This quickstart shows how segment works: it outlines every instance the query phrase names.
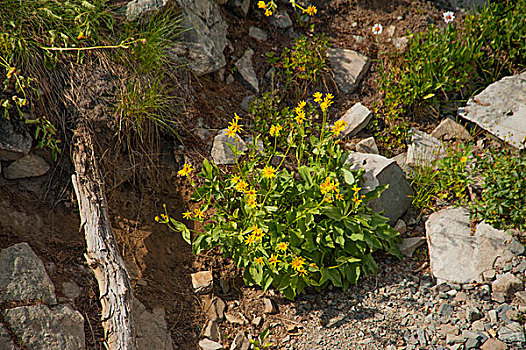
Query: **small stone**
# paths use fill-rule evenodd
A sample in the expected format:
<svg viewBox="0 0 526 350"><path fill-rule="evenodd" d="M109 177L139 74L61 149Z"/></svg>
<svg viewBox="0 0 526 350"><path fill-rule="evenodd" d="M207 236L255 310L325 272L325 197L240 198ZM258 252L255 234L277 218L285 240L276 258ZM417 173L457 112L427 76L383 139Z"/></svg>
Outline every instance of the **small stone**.
<svg viewBox="0 0 526 350"><path fill-rule="evenodd" d="M439 313L442 316L446 316L446 317L451 315L454 310L454 307L446 303L444 303L440 306Z"/></svg>
<svg viewBox="0 0 526 350"><path fill-rule="evenodd" d="M404 238L403 237L402 242L399 246L400 250L404 256L408 257L412 257L414 252L427 241L425 237L410 237L408 238Z"/></svg>
<svg viewBox="0 0 526 350"><path fill-rule="evenodd" d="M232 11L235 14L241 18L245 18L247 14L250 6L250 0L228 0L228 6Z"/></svg>
<svg viewBox="0 0 526 350"><path fill-rule="evenodd" d="M238 73L240 77L242 82L253 92L258 93L259 91L259 83L253 66L252 59L254 52L252 49L247 49L243 55L235 64Z"/></svg>
<svg viewBox="0 0 526 350"><path fill-rule="evenodd" d="M286 29L290 27L292 27L292 22L287 12L285 11L278 11L277 13L273 15L270 19L270 23L274 26L281 29Z"/></svg>
<svg viewBox="0 0 526 350"><path fill-rule="evenodd" d="M392 41L393 45L399 50L404 52L407 47L409 40L407 37L395 37L397 38L393 38Z"/></svg>
<svg viewBox="0 0 526 350"><path fill-rule="evenodd" d="M266 41L268 37L267 33L263 30L256 27L250 27L249 30L249 36L259 41Z"/></svg>
<svg viewBox="0 0 526 350"><path fill-rule="evenodd" d="M522 260L517 266L513 267L512 273L524 273L526 270L526 261Z"/></svg>
<svg viewBox="0 0 526 350"><path fill-rule="evenodd" d="M443 139L448 140L452 139L469 140L471 137L469 133L465 128L465 127L448 118L446 118L435 128L430 135L438 139Z"/></svg>
<svg viewBox="0 0 526 350"><path fill-rule="evenodd" d="M203 333L203 336L211 340L216 342L221 343L222 339L220 330L217 321L213 321L209 320L207 324Z"/></svg>
<svg viewBox="0 0 526 350"><path fill-rule="evenodd" d="M371 111L360 103L357 103L347 111L341 119L347 123L344 131L343 132L343 136L352 136L356 134L364 128L368 124L372 117Z"/></svg>
<svg viewBox="0 0 526 350"><path fill-rule="evenodd" d="M507 350L508 348L506 344L499 340L493 338L489 338L481 347L480 349L483 350Z"/></svg>
<svg viewBox="0 0 526 350"><path fill-rule="evenodd" d="M251 324L257 327L260 327L263 323L263 318L258 316L253 319L251 323L253 323Z"/></svg>
<svg viewBox="0 0 526 350"><path fill-rule="evenodd" d="M504 325L499 329L498 336L499 339L507 343L520 342L525 342L526 340L523 327L517 322L513 322L508 324Z"/></svg>
<svg viewBox="0 0 526 350"><path fill-rule="evenodd" d="M467 349L468 350L477 348L480 344L480 343L479 339L471 338L467 340L464 345L465 345L465 349Z"/></svg>
<svg viewBox="0 0 526 350"><path fill-rule="evenodd" d="M400 233L401 234L405 234L407 231L407 226L404 220L400 219L395 223L394 229Z"/></svg>
<svg viewBox="0 0 526 350"><path fill-rule="evenodd" d="M511 297L516 291L523 289L523 284L521 280L511 273L506 273L502 275L498 275L496 279L492 285L492 298L495 294L498 298L498 296L502 296L505 298Z"/></svg>
<svg viewBox="0 0 526 350"><path fill-rule="evenodd" d="M232 74L228 74L225 80L225 82L227 85L232 84L235 80Z"/></svg>
<svg viewBox="0 0 526 350"><path fill-rule="evenodd" d="M232 324L243 325L246 323L246 319L240 314L236 315L230 313L226 313L225 315L226 321Z"/></svg>
<svg viewBox="0 0 526 350"><path fill-rule="evenodd" d="M414 166L429 165L434 161L444 157L445 155L445 147L441 141L419 130L413 128L410 130L411 138L411 143L408 147L406 161L407 165L414 167Z"/></svg>
<svg viewBox="0 0 526 350"><path fill-rule="evenodd" d="M455 344L460 344L464 343L464 338L460 335L455 335L451 333L450 333L446 335L446 343L450 345Z"/></svg>
<svg viewBox="0 0 526 350"><path fill-rule="evenodd" d="M458 302L463 302L467 300L467 294L464 292L458 292L455 296L454 300Z"/></svg>
<svg viewBox="0 0 526 350"><path fill-rule="evenodd" d="M264 305L264 313L269 314L275 314L278 312L278 308L275 302L269 298L265 298L263 299Z"/></svg>
<svg viewBox="0 0 526 350"><path fill-rule="evenodd" d="M426 345L427 347L427 339L426 335L425 330L421 329L417 329L417 338L420 345L425 347Z"/></svg>
<svg viewBox="0 0 526 350"><path fill-rule="evenodd" d="M23 126L23 123L15 118L8 119L2 116L0 119L0 159L7 160L15 160L30 152L32 139Z"/></svg>
<svg viewBox="0 0 526 350"><path fill-rule="evenodd" d="M364 153L379 154L379 151L375 141L374 137L370 137L360 141L356 146L356 151L359 152Z"/></svg>
<svg viewBox="0 0 526 350"><path fill-rule="evenodd" d="M490 320L490 324L493 325L497 324L498 319L497 312L496 310L491 310L487 312Z"/></svg>
<svg viewBox="0 0 526 350"><path fill-rule="evenodd" d="M233 342L230 347L230 350L248 350L250 346L250 344L249 339L245 336L244 332L238 332Z"/></svg>
<svg viewBox="0 0 526 350"><path fill-rule="evenodd" d="M126 15L128 20L133 21L140 17L145 17L152 13L156 12L162 9L167 4L168 0L131 0L126 6Z"/></svg>
<svg viewBox="0 0 526 350"><path fill-rule="evenodd" d="M466 309L466 317L467 321L471 323L482 318L483 316L478 308L472 305L468 305L468 306Z"/></svg>
<svg viewBox="0 0 526 350"><path fill-rule="evenodd" d="M496 275L496 271L494 269L490 269L490 270L483 272L483 277L485 281L490 281L494 279Z"/></svg>
<svg viewBox="0 0 526 350"><path fill-rule="evenodd" d="M335 81L338 88L343 94L348 94L355 91L368 69L370 65L370 59L367 57L353 50L336 48L328 49L328 56L330 64L335 76Z"/></svg>
<svg viewBox="0 0 526 350"><path fill-rule="evenodd" d="M520 305L526 305L526 291L519 291L515 293L515 296L517 300Z"/></svg>
<svg viewBox="0 0 526 350"><path fill-rule="evenodd" d="M485 329L485 325L483 321L481 320L477 320L472 323L471 329L474 331L484 331Z"/></svg>
<svg viewBox="0 0 526 350"><path fill-rule="evenodd" d="M213 280L212 271L203 271L191 274L192 284L195 293L200 294L205 294L211 292L213 287Z"/></svg>
<svg viewBox="0 0 526 350"><path fill-rule="evenodd" d="M513 309L506 311L505 316L511 321L518 321L519 319L519 312L516 310Z"/></svg>
<svg viewBox="0 0 526 350"><path fill-rule="evenodd" d="M226 305L223 300L217 297L214 297L209 303L205 303L209 307L205 307L205 311L207 315L209 320L213 321L220 320L224 319L225 315L225 311Z"/></svg>
<svg viewBox="0 0 526 350"><path fill-rule="evenodd" d="M199 342L199 346L201 350L221 350L224 348L223 347L220 343L204 338L206 339L201 339Z"/></svg>
<svg viewBox="0 0 526 350"><path fill-rule="evenodd" d="M41 176L45 174L50 170L50 166L45 160L40 157L36 155L29 154L20 158L12 163L4 169L4 177L10 180L33 177L37 177Z"/></svg>
<svg viewBox="0 0 526 350"><path fill-rule="evenodd" d="M450 290L445 293L450 297L454 297L457 293L457 291L453 289Z"/></svg>
<svg viewBox="0 0 526 350"><path fill-rule="evenodd" d="M227 134L227 129L223 129L215 136L212 148L211 154L215 164L222 165L235 163L235 157L232 151L228 145L237 146L237 150L240 152L244 152L248 149L245 142L238 136L236 134L236 139L230 138Z"/></svg>
<svg viewBox="0 0 526 350"><path fill-rule="evenodd" d="M254 102L255 100L255 96L253 95L248 95L250 96L246 96L242 101L240 105L243 110L243 111L248 112L250 109L250 104Z"/></svg>

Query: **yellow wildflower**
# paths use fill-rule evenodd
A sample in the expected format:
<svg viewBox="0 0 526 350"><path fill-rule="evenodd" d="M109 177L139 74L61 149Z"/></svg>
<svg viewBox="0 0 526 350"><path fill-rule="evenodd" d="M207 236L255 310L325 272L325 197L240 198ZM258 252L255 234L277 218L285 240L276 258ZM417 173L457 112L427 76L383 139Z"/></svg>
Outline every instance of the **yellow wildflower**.
<svg viewBox="0 0 526 350"><path fill-rule="evenodd" d="M246 237L245 242L246 245L249 246L253 245L255 243L255 239L254 235L250 235Z"/></svg>
<svg viewBox="0 0 526 350"><path fill-rule="evenodd" d="M187 212L183 213L183 218L188 219L190 219L192 215L193 214L189 211L185 211Z"/></svg>
<svg viewBox="0 0 526 350"><path fill-rule="evenodd" d="M320 107L323 112L325 112L328 108L329 106L327 102L326 101L322 101L324 102L320 103Z"/></svg>
<svg viewBox="0 0 526 350"><path fill-rule="evenodd" d="M231 183L233 184L237 184L240 180L240 177L237 175L233 175L231 179Z"/></svg>
<svg viewBox="0 0 526 350"><path fill-rule="evenodd" d="M185 163L183 167L183 169L179 170L178 173L181 176L189 176L189 175L193 170L191 164Z"/></svg>
<svg viewBox="0 0 526 350"><path fill-rule="evenodd" d="M248 186L247 182L243 180L239 180L241 181L237 182L236 187L235 187L237 191L239 191L244 192Z"/></svg>
<svg viewBox="0 0 526 350"><path fill-rule="evenodd" d="M257 4L260 9L265 9L267 8L267 4L263 1L259 1Z"/></svg>
<svg viewBox="0 0 526 350"><path fill-rule="evenodd" d="M291 265L291 267L297 271L300 271L305 262L304 258L300 257L296 257L292 260Z"/></svg>
<svg viewBox="0 0 526 350"><path fill-rule="evenodd" d="M312 16L316 14L317 12L317 10L315 6L312 5L310 6L306 9L303 10L303 12L309 14L307 15Z"/></svg>
<svg viewBox="0 0 526 350"><path fill-rule="evenodd" d="M339 192L338 186L337 182L333 181L329 176L324 182L320 184L320 188L323 195L324 194L331 192Z"/></svg>
<svg viewBox="0 0 526 350"><path fill-rule="evenodd" d="M260 228L256 225L254 225L253 228L253 234L256 240L257 241L261 241L263 237L265 234L261 228Z"/></svg>
<svg viewBox="0 0 526 350"><path fill-rule="evenodd" d="M268 17L272 15L272 11L270 9L266 9L265 13L266 14L264 15Z"/></svg>
<svg viewBox="0 0 526 350"><path fill-rule="evenodd" d="M355 183L351 189L355 192L357 192L361 190L361 188L356 186L356 185Z"/></svg>
<svg viewBox="0 0 526 350"><path fill-rule="evenodd" d="M198 208L196 208L195 210L194 208L194 213L196 218L201 219L203 219L203 212L200 212L202 211Z"/></svg>
<svg viewBox="0 0 526 350"><path fill-rule="evenodd" d="M226 133L229 138L234 138L235 136L235 132L233 128L229 126Z"/></svg>
<svg viewBox="0 0 526 350"><path fill-rule="evenodd" d="M359 204L363 201L357 197L353 197L352 200L354 202L358 205Z"/></svg>
<svg viewBox="0 0 526 350"><path fill-rule="evenodd" d="M161 221L160 220L159 216L155 216L155 221L157 222Z"/></svg>
<svg viewBox="0 0 526 350"><path fill-rule="evenodd" d="M279 136L280 131L284 128L279 124L275 125L277 126L272 125L270 129L270 135L273 136Z"/></svg>
<svg viewBox="0 0 526 350"><path fill-rule="evenodd" d="M241 125L238 124L240 117L236 114L235 113L234 119L230 122L229 123L229 129L234 130L232 131L236 133L239 132L243 130Z"/></svg>
<svg viewBox="0 0 526 350"><path fill-rule="evenodd" d="M466 156L462 156L460 159L461 164L462 163L465 163L467 161L467 157Z"/></svg>
<svg viewBox="0 0 526 350"><path fill-rule="evenodd" d="M255 195L249 195L247 200L247 204L252 208L256 207L257 206L256 197Z"/></svg>
<svg viewBox="0 0 526 350"><path fill-rule="evenodd" d="M335 122L335 123L331 128L334 136L337 136L344 131L347 126L347 122L342 120L339 120Z"/></svg>
<svg viewBox="0 0 526 350"><path fill-rule="evenodd" d="M270 258L269 257L268 261L272 266L276 266L276 265L279 261L276 255L274 254L272 254Z"/></svg>
<svg viewBox="0 0 526 350"><path fill-rule="evenodd" d="M277 246L279 250L283 251L287 250L288 244L289 243L283 242L279 242Z"/></svg>
<svg viewBox="0 0 526 350"><path fill-rule="evenodd" d="M327 93L325 99L327 100L331 100L335 97L330 93Z"/></svg>
<svg viewBox="0 0 526 350"><path fill-rule="evenodd" d="M254 262L257 264L262 266L263 264L264 266L264 262L263 259L264 258L258 257L254 259Z"/></svg>
<svg viewBox="0 0 526 350"><path fill-rule="evenodd" d="M308 271L303 268L299 269L298 271L301 276L305 276L309 273L306 272Z"/></svg>
<svg viewBox="0 0 526 350"><path fill-rule="evenodd" d="M300 101L298 104L297 108L302 109L306 106L307 102L305 101Z"/></svg>
<svg viewBox="0 0 526 350"><path fill-rule="evenodd" d="M265 166L262 171L263 177L267 178L268 179L275 177L275 175L276 169L271 166Z"/></svg>
<svg viewBox="0 0 526 350"><path fill-rule="evenodd" d="M299 112L297 112L297 117L296 115L295 119L298 124L302 124L306 117L305 116L304 110L303 112L302 110Z"/></svg>
<svg viewBox="0 0 526 350"><path fill-rule="evenodd" d="M256 190L254 188L250 187L249 189L245 190L245 194L248 195L255 196L256 194Z"/></svg>
<svg viewBox="0 0 526 350"><path fill-rule="evenodd" d="M316 92L313 94L314 100L315 102L320 103L322 100L322 96L323 96L321 92Z"/></svg>
<svg viewBox="0 0 526 350"><path fill-rule="evenodd" d="M86 38L86 37L83 32L80 32L78 36L77 37L78 40L81 40Z"/></svg>
<svg viewBox="0 0 526 350"><path fill-rule="evenodd" d="M316 264L317 263L310 263L309 266L316 269L318 268Z"/></svg>

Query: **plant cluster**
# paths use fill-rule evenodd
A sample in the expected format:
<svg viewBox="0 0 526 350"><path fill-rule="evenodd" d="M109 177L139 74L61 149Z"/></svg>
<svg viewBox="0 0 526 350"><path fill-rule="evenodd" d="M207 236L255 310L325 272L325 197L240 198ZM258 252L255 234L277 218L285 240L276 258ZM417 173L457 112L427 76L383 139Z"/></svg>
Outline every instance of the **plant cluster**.
<svg viewBox="0 0 526 350"><path fill-rule="evenodd" d="M193 230L165 213L155 219L182 233L196 253L219 245L224 255L234 260L238 267L244 270L244 280L249 285L259 285L265 290L272 286L291 300L306 287L311 286L321 290L331 282L334 286L346 288L352 283L356 283L360 275L374 273L377 267L372 254L381 249L398 256L399 234L387 224L388 219L375 212L366 205L369 201L378 197L385 187L379 187L366 193L358 185L364 171L352 171L346 162L347 154L341 149L339 137L346 126L344 121L338 121L329 127L327 120L327 111L332 102L332 94L315 93L312 102L300 101L287 117L272 125L268 133L253 135L253 145L246 155L240 152L234 143L231 148L236 157L243 156L234 166L231 175L205 159L192 199L200 203L194 210L183 214L185 219L205 223L202 231ZM241 118L236 115L229 125L229 135L237 139L237 133L242 132ZM273 146L258 150L257 145L260 138L270 140ZM180 171L179 175L193 178L191 166L187 165ZM316 114L322 117L321 125L312 122Z"/></svg>
<svg viewBox="0 0 526 350"><path fill-rule="evenodd" d="M443 18L446 26L431 26L428 31L420 33L410 33L408 47L405 52L394 57L381 57L382 67L385 59L386 67L380 71L379 88L384 97L379 109L389 128L394 128L395 134L384 138L388 143L397 144L396 140L404 140L408 130L408 124L403 122L410 116L418 114L438 115L441 108L447 108L448 104L466 100L480 89L508 74L512 74L526 66L525 54L526 48L526 0L514 1L496 1L479 10L478 14L466 16L463 23L456 23L453 12L445 12Z"/></svg>

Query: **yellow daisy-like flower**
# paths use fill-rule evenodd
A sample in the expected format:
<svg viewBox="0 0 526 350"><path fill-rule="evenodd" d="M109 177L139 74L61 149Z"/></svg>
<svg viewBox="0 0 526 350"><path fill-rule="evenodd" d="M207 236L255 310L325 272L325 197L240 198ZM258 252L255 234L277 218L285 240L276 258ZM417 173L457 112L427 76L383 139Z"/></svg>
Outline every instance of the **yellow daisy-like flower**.
<svg viewBox="0 0 526 350"><path fill-rule="evenodd" d="M262 171L263 177L267 178L268 179L275 177L276 170L274 167L270 166L265 166Z"/></svg>
<svg viewBox="0 0 526 350"><path fill-rule="evenodd" d="M338 194L334 197L338 200L343 200L343 194L339 193L341 194Z"/></svg>
<svg viewBox="0 0 526 350"><path fill-rule="evenodd" d="M324 112L328 109L329 105L327 102L328 101L324 101L320 103L320 107L323 112Z"/></svg>
<svg viewBox="0 0 526 350"><path fill-rule="evenodd" d="M78 36L77 37L78 40L81 40L86 38L86 37L83 32L80 32Z"/></svg>
<svg viewBox="0 0 526 350"><path fill-rule="evenodd" d="M239 191L243 192L247 189L248 185L246 181L242 180L240 180L240 181L236 183L236 187L235 187L237 191Z"/></svg>
<svg viewBox="0 0 526 350"><path fill-rule="evenodd" d="M308 274L307 270L306 270L303 268L299 269L298 271L301 276L306 276Z"/></svg>
<svg viewBox="0 0 526 350"><path fill-rule="evenodd" d="M196 218L201 219L203 219L203 213L199 208L195 208L197 209L194 209L194 213Z"/></svg>
<svg viewBox="0 0 526 350"><path fill-rule="evenodd" d="M266 9L265 13L266 14L264 15L268 17L272 15L272 11L270 9Z"/></svg>
<svg viewBox="0 0 526 350"><path fill-rule="evenodd" d="M154 218L156 222L160 222L160 220L159 216L155 216L155 218Z"/></svg>
<svg viewBox="0 0 526 350"><path fill-rule="evenodd" d="M339 192L338 185L336 181L333 181L329 176L324 182L320 184L320 188L323 195L324 194L331 192L331 193L335 192Z"/></svg>
<svg viewBox="0 0 526 350"><path fill-rule="evenodd" d="M258 8L262 9L266 9L268 5L263 1L260 1L257 3L258 7Z"/></svg>
<svg viewBox="0 0 526 350"><path fill-rule="evenodd" d="M325 99L328 100L332 100L334 98L333 94L329 93L327 93Z"/></svg>
<svg viewBox="0 0 526 350"><path fill-rule="evenodd" d="M357 197L353 197L352 200L352 201L356 203L357 205L361 203L362 201L361 199Z"/></svg>
<svg viewBox="0 0 526 350"><path fill-rule="evenodd" d="M240 181L240 177L237 175L233 175L231 179L230 178L231 184L236 184Z"/></svg>
<svg viewBox="0 0 526 350"><path fill-rule="evenodd" d="M303 122L306 118L304 111L300 110L302 111L297 112L297 117L296 115L295 119L298 124L302 124Z"/></svg>
<svg viewBox="0 0 526 350"><path fill-rule="evenodd" d="M280 131L284 128L279 124L275 125L272 125L270 129L270 135L273 136L279 136Z"/></svg>
<svg viewBox="0 0 526 350"><path fill-rule="evenodd" d="M274 254L272 254L270 258L269 257L268 261L272 266L276 266L276 265L279 261L276 255Z"/></svg>
<svg viewBox="0 0 526 350"><path fill-rule="evenodd" d="M460 159L461 164L462 163L465 163L467 161L467 157L466 156L462 156Z"/></svg>
<svg viewBox="0 0 526 350"><path fill-rule="evenodd" d="M187 212L183 213L183 218L185 219L189 219L193 216L192 215L191 211L185 211Z"/></svg>
<svg viewBox="0 0 526 350"><path fill-rule="evenodd" d="M307 102L305 101L300 101L298 104L297 108L302 109L306 106Z"/></svg>
<svg viewBox="0 0 526 350"><path fill-rule="evenodd" d="M265 234L261 228L260 228L256 225L254 225L253 228L253 234L256 240L257 241L261 241L263 237Z"/></svg>
<svg viewBox="0 0 526 350"><path fill-rule="evenodd" d="M279 242L277 246L279 250L284 251L286 251L288 246L288 243L284 242Z"/></svg>
<svg viewBox="0 0 526 350"><path fill-rule="evenodd" d="M334 136L339 136L339 134L343 132L347 126L347 122L342 120L339 120L335 122L335 123L331 128Z"/></svg>
<svg viewBox="0 0 526 350"><path fill-rule="evenodd" d="M291 267L297 271L300 271L305 262L304 258L300 257L296 257L292 260L291 265Z"/></svg>
<svg viewBox="0 0 526 350"><path fill-rule="evenodd" d="M317 12L317 10L315 6L312 5L310 6L306 9L303 10L303 12L309 14L307 15L312 16L316 14Z"/></svg>
<svg viewBox="0 0 526 350"><path fill-rule="evenodd" d="M228 127L226 134L229 138L233 138L235 137L235 133L234 128L230 127Z"/></svg>
<svg viewBox="0 0 526 350"><path fill-rule="evenodd" d="M258 257L254 259L254 262L259 265L263 266L264 264L263 258L259 257Z"/></svg>
<svg viewBox="0 0 526 350"><path fill-rule="evenodd" d="M361 190L361 188L357 186L356 185L355 183L351 189L355 192L357 192Z"/></svg>
<svg viewBox="0 0 526 350"><path fill-rule="evenodd" d="M179 170L178 173L181 176L189 176L189 175L193 170L191 164L185 163L183 167L183 169Z"/></svg>
<svg viewBox="0 0 526 350"><path fill-rule="evenodd" d="M316 269L318 268L316 264L317 263L310 263L309 266Z"/></svg>
<svg viewBox="0 0 526 350"><path fill-rule="evenodd" d="M239 125L238 123L240 119L240 118L236 113L232 121L229 122L229 129L233 130L234 134L235 133L242 131L242 125Z"/></svg>
<svg viewBox="0 0 526 350"><path fill-rule="evenodd" d="M256 194L256 190L253 188L252 187L248 188L246 191L245 189L245 194L248 195L255 196Z"/></svg>
<svg viewBox="0 0 526 350"><path fill-rule="evenodd" d="M250 235L246 237L245 241L245 245L250 246L254 244L255 243L255 239L254 235Z"/></svg>
<svg viewBox="0 0 526 350"><path fill-rule="evenodd" d="M316 92L313 94L314 100L315 102L320 103L322 100L322 96L323 96L321 92Z"/></svg>
<svg viewBox="0 0 526 350"><path fill-rule="evenodd" d="M255 208L257 206L256 197L255 195L249 195L247 200L247 204L252 208Z"/></svg>

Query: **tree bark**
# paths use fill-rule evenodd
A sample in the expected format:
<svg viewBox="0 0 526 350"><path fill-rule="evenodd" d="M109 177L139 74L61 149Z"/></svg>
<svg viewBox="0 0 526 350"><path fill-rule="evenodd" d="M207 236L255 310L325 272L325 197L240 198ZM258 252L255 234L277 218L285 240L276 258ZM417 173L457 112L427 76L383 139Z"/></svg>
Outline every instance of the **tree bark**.
<svg viewBox="0 0 526 350"><path fill-rule="evenodd" d="M72 176L73 185L77 196L81 221L81 225L84 229L87 249L85 255L87 262L94 273L99 285L100 300L102 307L102 323L105 334L106 345L109 350L136 350L134 323L132 317L132 302L133 294L128 274L118 248L109 220L107 203L104 193L104 182L95 157L93 143L90 132L82 127L75 132L72 158L76 172Z"/></svg>

